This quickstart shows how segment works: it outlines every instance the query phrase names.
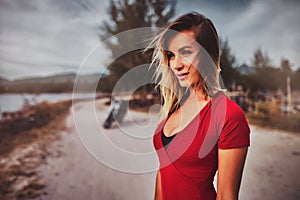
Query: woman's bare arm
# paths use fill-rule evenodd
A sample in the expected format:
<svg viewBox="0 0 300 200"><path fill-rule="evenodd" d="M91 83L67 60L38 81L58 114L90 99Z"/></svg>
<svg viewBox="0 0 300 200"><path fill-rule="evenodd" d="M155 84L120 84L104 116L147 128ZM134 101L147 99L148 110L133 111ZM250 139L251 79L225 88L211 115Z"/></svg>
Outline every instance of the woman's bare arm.
<svg viewBox="0 0 300 200"><path fill-rule="evenodd" d="M237 200L243 171L245 161L247 153L248 147L243 147L241 148L229 149L225 150L219 149L218 152L218 172L217 193L217 200Z"/></svg>
<svg viewBox="0 0 300 200"><path fill-rule="evenodd" d="M161 184L161 178L159 170L158 170L156 178L155 194L154 199L155 200L162 200Z"/></svg>

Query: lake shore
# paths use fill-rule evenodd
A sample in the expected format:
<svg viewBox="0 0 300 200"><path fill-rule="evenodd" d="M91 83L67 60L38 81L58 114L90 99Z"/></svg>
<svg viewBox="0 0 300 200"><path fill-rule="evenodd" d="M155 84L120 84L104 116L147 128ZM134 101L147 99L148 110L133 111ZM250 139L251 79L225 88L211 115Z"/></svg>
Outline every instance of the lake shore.
<svg viewBox="0 0 300 200"><path fill-rule="evenodd" d="M155 171L146 173L134 174L121 172L106 165L96 160L94 155L87 151L87 145L83 145L83 140L78 132L79 123L83 124L85 132L99 134L91 124L91 119L85 116L88 109L96 109L95 113L100 127L106 115L108 107L104 105L107 99L96 100L95 108L90 102L80 102L73 105L73 112L78 112L78 116L71 112L64 120L53 121L53 127L57 127L51 137L39 140L26 146L21 146L15 149L5 158L1 158L1 165L6 162L6 169L14 169L7 181L19 180L14 182L11 192L4 196L0 196L3 199L24 199L28 198L39 199L105 199L109 200L118 199L153 199ZM297 176L298 172L300 153L299 149L300 141L300 135L251 125L251 142L246 163L240 194L240 198L244 200L261 199L271 200L288 199L300 199L300 183ZM153 131L155 118L149 124L149 115L143 113L130 111L125 120L122 128L130 131L132 127L147 127L146 137ZM122 147L132 150L151 150L152 143L148 142L137 145L124 137L117 127L108 130L107 135L113 144L122 145L120 137L127 145ZM76 123L74 116L80 117Z"/></svg>

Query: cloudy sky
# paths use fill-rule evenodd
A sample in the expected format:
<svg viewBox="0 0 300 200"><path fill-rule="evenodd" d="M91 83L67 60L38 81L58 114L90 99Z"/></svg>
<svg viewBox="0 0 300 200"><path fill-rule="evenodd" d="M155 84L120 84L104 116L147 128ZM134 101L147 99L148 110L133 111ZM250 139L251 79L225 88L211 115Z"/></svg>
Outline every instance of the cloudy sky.
<svg viewBox="0 0 300 200"><path fill-rule="evenodd" d="M81 64L88 54L100 41L96 27L109 18L107 13L109 0L0 0L0 75L12 79L33 76L43 76L68 72L77 72ZM300 66L300 48L299 25L300 17L298 13L300 9L300 1L295 0L198 0L178 0L176 17L187 12L196 11L204 14L214 22L221 38L228 40L233 53L237 59L237 64L250 64L255 50L259 48L267 52L274 65L279 65L282 57L289 59L295 70ZM105 67L105 63L109 53L104 54L91 61L85 69L86 73L98 72Z"/></svg>

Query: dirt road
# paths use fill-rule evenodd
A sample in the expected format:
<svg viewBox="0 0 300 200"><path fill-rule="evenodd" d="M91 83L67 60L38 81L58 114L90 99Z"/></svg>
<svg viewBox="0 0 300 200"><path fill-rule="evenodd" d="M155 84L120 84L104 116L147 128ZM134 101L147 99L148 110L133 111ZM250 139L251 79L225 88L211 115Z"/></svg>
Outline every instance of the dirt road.
<svg viewBox="0 0 300 200"><path fill-rule="evenodd" d="M111 143L129 152L146 152L153 151L151 136L155 127L156 119L154 115L151 115L153 121L149 121L149 116L141 113L129 113L125 119L124 123L121 128L126 130L121 131L117 127L103 133L103 131L100 127L106 115L107 107L103 105L103 100L97 102L95 108L92 103L87 102L77 103L74 108L74 113L68 117L68 125L69 129L66 133L62 133L61 139L55 142L48 147L54 151L60 152L58 157L51 157L47 159L47 163L40 166L38 170L41 180L46 186L39 199L64 200L81 200L85 199L92 200L148 200L153 199L155 173L152 169L157 167L157 159L145 154L146 163L148 172L139 174L120 172L124 171L139 170L145 166L137 161L139 169L129 161L125 164L127 155L121 156L117 156L114 151L109 151L111 147L107 147L99 141L97 141L99 135L105 135ZM253 200L257 199L272 200L279 200L284 199L295 200L300 198L300 183L299 179L300 155L300 134L281 133L280 131L269 130L251 126L251 146L249 151L240 192L240 199L245 200ZM141 142L137 143L132 139L127 138L136 138ZM92 115L88 114L93 110L97 111ZM133 128L139 130L138 133L134 132ZM153 159L153 163L149 163L149 159ZM129 136L123 133L132 133ZM98 117L94 121L93 116ZM107 163L112 166L108 168ZM117 171L118 166L121 171ZM96 148L100 149L97 153ZM97 126L94 122L98 122ZM97 157L101 162L96 159Z"/></svg>

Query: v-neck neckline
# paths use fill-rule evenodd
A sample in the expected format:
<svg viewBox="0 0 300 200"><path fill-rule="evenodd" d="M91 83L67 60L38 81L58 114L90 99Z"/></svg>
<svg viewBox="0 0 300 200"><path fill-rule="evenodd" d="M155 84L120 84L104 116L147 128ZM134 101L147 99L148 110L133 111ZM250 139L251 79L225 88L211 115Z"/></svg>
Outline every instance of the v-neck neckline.
<svg viewBox="0 0 300 200"><path fill-rule="evenodd" d="M162 128L160 132L160 140L162 146L165 150L165 152L167 152L175 141L176 141L179 136L180 138L181 133L185 131L190 125L191 124L197 119L199 119L200 116L203 111L207 109L207 107L211 104L212 100L211 98L200 110L185 127L171 136L169 136L172 137L174 135L176 136L172 139L172 141L168 144L169 145L165 148L162 141L162 136L161 134L164 134L164 128L166 123L171 115L171 114L168 115L165 120Z"/></svg>
<svg viewBox="0 0 300 200"><path fill-rule="evenodd" d="M208 105L211 104L212 99L210 99L197 113L182 129L178 131L174 134L173 134L170 136L166 136L165 134L165 137L172 137L174 135L176 135L181 132L185 130L201 113L203 109L204 111ZM162 128L162 132L165 133L164 129L165 127L165 125L169 119L172 114L173 113L169 113L165 120L164 124Z"/></svg>

